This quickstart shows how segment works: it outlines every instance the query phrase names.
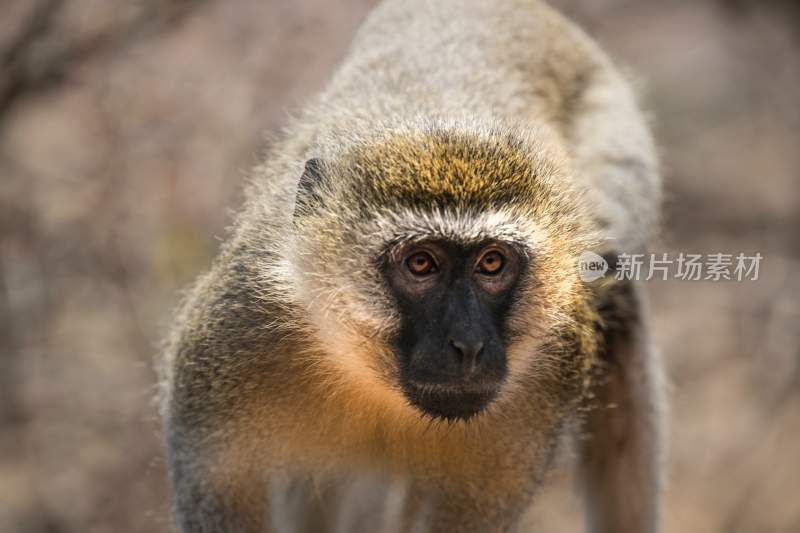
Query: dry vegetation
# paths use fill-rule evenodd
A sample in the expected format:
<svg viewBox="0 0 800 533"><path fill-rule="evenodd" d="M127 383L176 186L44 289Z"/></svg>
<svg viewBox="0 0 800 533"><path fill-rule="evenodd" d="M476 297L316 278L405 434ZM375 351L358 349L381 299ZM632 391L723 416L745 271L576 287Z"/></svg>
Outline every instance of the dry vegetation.
<svg viewBox="0 0 800 533"><path fill-rule="evenodd" d="M148 533L169 530L168 499L154 396L153 354L181 287L210 263L228 218L227 209L238 202L242 175L263 149L262 132L276 132L290 111L322 85L372 2L277 1L99 0L4 0L0 20L0 531ZM658 130L668 191L661 251L762 253L765 257L758 282L650 282L657 338L671 379L670 477L665 517L667 533L793 532L800 530L800 328L800 101L800 11L793 2L720 1L564 0L556 3L581 23L621 62L646 81L642 89ZM560 472L529 520L542 532L579 531L579 501L569 490L569 472Z"/></svg>

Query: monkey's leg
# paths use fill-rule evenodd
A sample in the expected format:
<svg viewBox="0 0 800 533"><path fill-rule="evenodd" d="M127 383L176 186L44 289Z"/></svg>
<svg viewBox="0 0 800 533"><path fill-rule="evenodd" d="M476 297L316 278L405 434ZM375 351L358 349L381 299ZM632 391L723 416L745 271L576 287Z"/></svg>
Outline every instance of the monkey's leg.
<svg viewBox="0 0 800 533"><path fill-rule="evenodd" d="M640 297L632 283L615 286L600 309L605 322L604 337L605 347L601 349L602 373L595 388L593 407L586 417L580 444L580 466L588 513L589 531L593 533L651 533L657 530L661 476L661 377L658 359L651 346L646 318Z"/></svg>
<svg viewBox="0 0 800 533"><path fill-rule="evenodd" d="M339 510L333 503L338 501L305 475L290 475L283 470L272 468L265 460L263 440L231 418L227 420L218 420L209 432L206 428L179 429L181 424L173 419L168 431L170 469L178 526L183 533L262 533L271 532L314 533L334 530ZM349 528L348 531L373 531L376 529L359 529Z"/></svg>
<svg viewBox="0 0 800 533"><path fill-rule="evenodd" d="M185 533L214 533L233 532L252 533L264 531L269 518L267 508L268 495L265 483L256 475L245 454L237 457L229 453L219 440L210 436L197 436L173 427L169 431L168 441L170 445L169 462L176 514L179 530ZM234 440L236 436L228 434L226 438Z"/></svg>

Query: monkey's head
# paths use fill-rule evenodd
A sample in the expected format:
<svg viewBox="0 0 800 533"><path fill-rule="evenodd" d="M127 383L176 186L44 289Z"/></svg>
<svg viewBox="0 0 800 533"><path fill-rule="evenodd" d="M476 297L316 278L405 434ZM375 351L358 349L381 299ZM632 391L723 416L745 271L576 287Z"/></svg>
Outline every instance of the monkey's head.
<svg viewBox="0 0 800 533"><path fill-rule="evenodd" d="M546 392L565 388L563 382L580 379L580 365L574 344L579 341L585 292L577 276L576 262L590 232L581 214L579 196L565 185L564 157L557 151L513 133L475 132L433 128L427 131L388 133L372 139L352 142L347 151L308 160L297 190L290 268L302 304L308 311L320 353L337 367L339 378L358 380L376 392L400 398L427 416L455 420L467 420L513 394L518 384L535 382Z"/></svg>

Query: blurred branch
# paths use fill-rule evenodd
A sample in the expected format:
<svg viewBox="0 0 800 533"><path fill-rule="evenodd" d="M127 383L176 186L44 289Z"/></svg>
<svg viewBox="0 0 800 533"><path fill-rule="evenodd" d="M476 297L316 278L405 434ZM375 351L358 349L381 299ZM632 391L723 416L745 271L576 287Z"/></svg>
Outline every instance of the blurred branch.
<svg viewBox="0 0 800 533"><path fill-rule="evenodd" d="M33 9L19 34L0 55L0 65L3 75L0 80L0 113L7 109L17 96L23 92L26 81L32 79L32 75L26 72L28 64L27 57L30 51L51 28L54 17L60 12L63 5L63 0L42 0Z"/></svg>
<svg viewBox="0 0 800 533"><path fill-rule="evenodd" d="M0 50L0 121L21 98L30 94L54 88L60 85L70 72L80 65L99 56L112 54L146 37L176 28L185 18L208 0L153 0L142 3L137 13L128 19L110 24L106 27L89 35L67 35L57 30L58 21L65 11L65 0L40 0L31 11L20 32L4 50Z"/></svg>
<svg viewBox="0 0 800 533"><path fill-rule="evenodd" d="M19 405L17 391L16 374L14 366L15 361L13 357L0 358L0 426L6 426L15 422L21 417L22 409ZM12 315L4 269L0 262L0 352L7 354L16 354L16 342L15 333L11 323Z"/></svg>
<svg viewBox="0 0 800 533"><path fill-rule="evenodd" d="M739 17L748 15L757 9L768 9L776 12L786 17L789 21L793 21L792 27L796 30L800 20L800 4L795 0L718 0L718 2L727 13Z"/></svg>

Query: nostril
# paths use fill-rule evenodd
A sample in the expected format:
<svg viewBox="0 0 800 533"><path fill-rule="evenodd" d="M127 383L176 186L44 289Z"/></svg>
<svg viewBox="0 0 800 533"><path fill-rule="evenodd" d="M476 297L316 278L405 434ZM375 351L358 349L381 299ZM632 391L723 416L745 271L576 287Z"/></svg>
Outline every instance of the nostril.
<svg viewBox="0 0 800 533"><path fill-rule="evenodd" d="M480 355L484 348L484 344L482 340L477 340L473 342L467 342L451 339L450 343L459 355L463 371L466 377L470 377L474 372L479 361Z"/></svg>
<svg viewBox="0 0 800 533"><path fill-rule="evenodd" d="M479 340L472 342L467 342L451 339L450 343L462 357L470 357L475 358L482 352L484 344L483 341Z"/></svg>

